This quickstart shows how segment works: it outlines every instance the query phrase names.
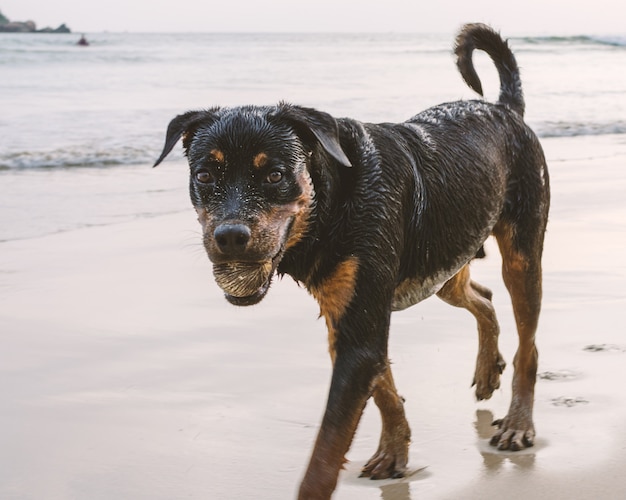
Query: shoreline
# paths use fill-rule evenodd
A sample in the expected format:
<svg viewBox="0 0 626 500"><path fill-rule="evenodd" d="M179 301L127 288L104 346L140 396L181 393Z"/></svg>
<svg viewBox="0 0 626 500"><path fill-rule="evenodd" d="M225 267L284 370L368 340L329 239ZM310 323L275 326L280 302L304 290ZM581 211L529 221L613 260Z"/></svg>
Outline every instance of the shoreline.
<svg viewBox="0 0 626 500"><path fill-rule="evenodd" d="M261 305L245 309L228 306L212 279L211 269L199 241L199 232L193 211L189 210L33 238L0 243L0 388L2 399L3 452L0 456L0 497L9 498L171 499L193 496L204 498L293 498L305 469L326 398L330 373L325 326L313 299L288 278L277 280ZM503 416L509 401L511 368L516 342L510 304L500 278L499 258L492 242L487 247L487 259L473 263L473 278L491 288L502 330L500 348L508 364L501 387L488 402L475 403L470 385L476 351L476 328L470 315L433 298L392 317L390 349L397 386L407 400L406 411L413 433L409 468L415 473L405 480L376 482L357 478L359 468L377 447L380 422L375 406L369 403L349 454L350 461L333 498L349 500L470 499L505 497L510 499L615 498L626 495L626 480L621 472L626 461L626 396L621 385L626 378L626 263L626 207L625 136L543 140L551 176L553 199L544 255L544 300L538 340L540 362L535 407L537 446L521 453L497 452L487 445L491 419ZM179 176L171 196L181 196L180 207L187 208L186 172L170 164L157 171L146 168L155 192ZM141 202L148 206L159 198L155 195Z"/></svg>

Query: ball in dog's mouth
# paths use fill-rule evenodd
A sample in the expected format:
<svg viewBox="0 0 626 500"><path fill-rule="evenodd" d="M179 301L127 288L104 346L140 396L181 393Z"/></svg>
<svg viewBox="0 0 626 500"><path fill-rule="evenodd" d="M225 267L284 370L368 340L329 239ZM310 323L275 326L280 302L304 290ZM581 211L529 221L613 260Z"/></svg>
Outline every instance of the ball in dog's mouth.
<svg viewBox="0 0 626 500"><path fill-rule="evenodd" d="M257 303L264 298L269 288L274 269L272 259L264 262L256 262L252 263L244 262L232 262L213 265L213 272L216 282L225 293L226 298L231 304L238 305L252 305Z"/></svg>

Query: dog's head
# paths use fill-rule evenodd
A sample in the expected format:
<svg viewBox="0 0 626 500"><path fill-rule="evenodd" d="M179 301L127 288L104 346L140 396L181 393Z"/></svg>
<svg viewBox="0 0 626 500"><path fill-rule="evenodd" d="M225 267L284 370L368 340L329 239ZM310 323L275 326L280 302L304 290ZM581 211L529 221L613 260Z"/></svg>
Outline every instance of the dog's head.
<svg viewBox="0 0 626 500"><path fill-rule="evenodd" d="M204 246L212 263L216 282L224 290L227 300L236 305L250 305L258 303L267 293L274 273L284 254L306 234L315 201L315 190L310 174L310 161L314 151L320 151L329 161L351 166L339 143L337 122L329 115L312 109L280 104L275 107L216 108L203 111L192 111L175 117L169 124L164 149L155 166L167 156L181 137L190 168L190 196L203 230Z"/></svg>

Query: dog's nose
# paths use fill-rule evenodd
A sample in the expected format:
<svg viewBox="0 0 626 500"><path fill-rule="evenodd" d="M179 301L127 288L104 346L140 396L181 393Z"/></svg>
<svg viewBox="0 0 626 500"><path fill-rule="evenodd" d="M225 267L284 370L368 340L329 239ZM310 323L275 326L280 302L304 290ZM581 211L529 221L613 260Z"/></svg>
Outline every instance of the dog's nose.
<svg viewBox="0 0 626 500"><path fill-rule="evenodd" d="M251 234L250 230L246 225L240 224L222 224L217 227L214 232L214 237L218 247L221 252L228 255L236 255L244 252L249 242Z"/></svg>

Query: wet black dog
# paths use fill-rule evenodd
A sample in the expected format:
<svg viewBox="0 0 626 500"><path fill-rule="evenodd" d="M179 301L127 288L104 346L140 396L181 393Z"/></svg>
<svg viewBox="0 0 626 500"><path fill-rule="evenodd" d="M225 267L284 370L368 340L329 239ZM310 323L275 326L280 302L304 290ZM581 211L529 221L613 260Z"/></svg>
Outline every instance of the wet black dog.
<svg viewBox="0 0 626 500"><path fill-rule="evenodd" d="M334 368L327 407L306 475L300 487L300 498L330 498L367 399L372 395L382 414L383 425L379 448L363 470L363 475L374 478L401 477L406 471L410 430L392 377L386 351L391 312L409 307L434 294L452 305L468 309L477 318L480 344L474 380L478 399L487 399L498 386L504 363L496 345L499 330L489 290L471 280L468 263L480 252L487 237L495 235L503 258L503 278L512 298L520 345L514 361L513 396L508 415L500 421L491 443L501 449L519 450L534 443L532 414L537 357L534 339L540 310L542 290L541 257L549 203L548 173L539 141L523 121L524 103L517 63L506 42L486 25L466 25L457 37L458 68L471 89L483 93L471 59L474 48L488 52L497 68L502 86L498 102L464 101L435 106L400 124L364 124L351 119L337 119L317 110L284 104L270 107L216 108L182 114L171 121L159 164L181 138L191 169L190 194L203 229L205 247L214 266L214 276L231 304L255 305L267 294L274 273L291 275L316 297L329 330L330 348Z"/></svg>

